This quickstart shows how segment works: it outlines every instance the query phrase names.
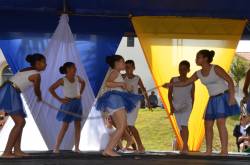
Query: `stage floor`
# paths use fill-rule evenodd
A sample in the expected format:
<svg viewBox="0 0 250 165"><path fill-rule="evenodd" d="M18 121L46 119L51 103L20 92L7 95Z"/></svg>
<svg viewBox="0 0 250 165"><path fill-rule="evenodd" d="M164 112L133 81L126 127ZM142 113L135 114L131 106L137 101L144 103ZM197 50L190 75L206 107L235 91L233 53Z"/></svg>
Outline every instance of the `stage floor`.
<svg viewBox="0 0 250 165"><path fill-rule="evenodd" d="M59 154L54 154L50 152L31 152L29 157L22 158L8 159L0 158L0 165L91 165L137 165L146 165L144 164L151 165L182 165L180 164L187 165L221 165L219 164L228 165L250 165L250 155L242 154L231 154L228 156L220 156L216 155L208 156L203 156L198 153L193 153L190 155L181 155L177 153L173 152L147 152L144 154L140 154L130 153L124 154L120 157L113 158L107 157L102 156L100 152L83 152L79 154L74 153L70 151L64 151Z"/></svg>

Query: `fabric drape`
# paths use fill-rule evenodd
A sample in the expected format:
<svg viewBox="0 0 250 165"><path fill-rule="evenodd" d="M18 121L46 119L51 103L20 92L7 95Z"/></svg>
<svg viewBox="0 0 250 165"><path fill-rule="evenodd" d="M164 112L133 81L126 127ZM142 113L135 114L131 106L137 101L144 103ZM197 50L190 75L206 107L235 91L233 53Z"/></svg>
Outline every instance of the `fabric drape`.
<svg viewBox="0 0 250 165"><path fill-rule="evenodd" d="M170 81L171 77L178 75L178 65L181 60L188 60L191 64L191 71L189 75L193 74L196 70L200 69L195 63L196 53L201 49L215 50L216 53L213 64L217 64L219 65L228 71L235 52L235 49L240 38L245 25L245 20L239 20L216 19L196 18L169 17L161 16L157 17L143 16L141 17L133 17L132 20L135 30L140 42L156 85L158 86ZM195 103L189 121L189 146L190 150L195 151L199 150L203 140L204 134L204 123L203 116L208 99L208 93L204 86L199 81L196 82ZM174 131L177 137L178 144L182 146L182 140L174 116L169 116L169 103L167 98L168 94L167 90L163 88L159 88L159 92L168 116L171 122Z"/></svg>

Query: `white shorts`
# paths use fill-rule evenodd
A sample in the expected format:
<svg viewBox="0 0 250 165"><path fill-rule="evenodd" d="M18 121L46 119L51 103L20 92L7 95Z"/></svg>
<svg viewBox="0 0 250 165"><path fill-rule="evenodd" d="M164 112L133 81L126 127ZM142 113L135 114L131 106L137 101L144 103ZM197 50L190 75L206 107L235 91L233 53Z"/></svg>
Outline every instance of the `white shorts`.
<svg viewBox="0 0 250 165"><path fill-rule="evenodd" d="M135 126L135 122L136 122L138 116L138 112L140 108L140 103L138 103L136 107L132 112L128 113L127 114L127 120L128 126Z"/></svg>
<svg viewBox="0 0 250 165"><path fill-rule="evenodd" d="M190 105L184 110L175 112L174 115L176 119L178 126L179 130L181 130L181 126L188 126L188 123L192 109L192 105Z"/></svg>

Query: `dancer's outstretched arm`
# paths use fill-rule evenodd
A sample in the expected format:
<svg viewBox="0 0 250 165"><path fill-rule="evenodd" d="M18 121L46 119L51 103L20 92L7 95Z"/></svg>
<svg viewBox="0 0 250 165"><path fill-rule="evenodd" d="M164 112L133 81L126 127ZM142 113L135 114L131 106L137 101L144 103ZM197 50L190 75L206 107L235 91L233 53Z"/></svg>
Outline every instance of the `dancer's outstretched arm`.
<svg viewBox="0 0 250 165"><path fill-rule="evenodd" d="M197 77L196 71L192 76L185 81L183 81L168 83L164 84L162 87L167 88L174 87L172 86L178 87L182 87L187 86L193 83L197 80L198 80L198 75Z"/></svg>

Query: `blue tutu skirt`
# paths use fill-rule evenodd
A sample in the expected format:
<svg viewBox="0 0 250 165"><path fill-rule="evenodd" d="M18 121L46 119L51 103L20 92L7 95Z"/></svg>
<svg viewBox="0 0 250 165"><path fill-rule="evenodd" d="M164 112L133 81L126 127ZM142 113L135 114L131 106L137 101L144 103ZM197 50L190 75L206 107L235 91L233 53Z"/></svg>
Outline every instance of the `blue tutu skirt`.
<svg viewBox="0 0 250 165"><path fill-rule="evenodd" d="M112 113L112 111L115 111L120 109L123 108L128 112L129 112L133 111L136 107L139 101L143 99L143 97L144 96L131 93L118 91L112 90L114 91L109 91L105 93L100 97L98 99L96 103L96 108L97 110L105 112L106 111L110 113Z"/></svg>
<svg viewBox="0 0 250 165"><path fill-rule="evenodd" d="M61 110L69 112L74 113L81 116L82 114L82 104L80 99L72 99L69 103L63 104L62 104L60 108ZM73 116L60 111L58 112L56 117L58 121L61 121L69 123L73 121L79 121L82 119L79 117Z"/></svg>
<svg viewBox="0 0 250 165"><path fill-rule="evenodd" d="M238 104L232 105L230 106L228 103L229 98L229 94L228 92L224 92L226 93L216 96L214 96L210 97L207 107L205 115L205 120L215 120L221 118L225 118L230 116L239 115L240 113L240 108Z"/></svg>
<svg viewBox="0 0 250 165"><path fill-rule="evenodd" d="M21 115L22 117L26 117L27 115L24 109L20 93L21 92L14 88L10 82L6 82L0 89L0 110L2 110L9 115Z"/></svg>

